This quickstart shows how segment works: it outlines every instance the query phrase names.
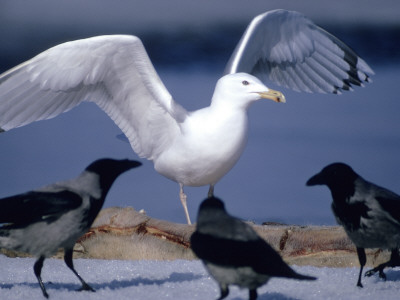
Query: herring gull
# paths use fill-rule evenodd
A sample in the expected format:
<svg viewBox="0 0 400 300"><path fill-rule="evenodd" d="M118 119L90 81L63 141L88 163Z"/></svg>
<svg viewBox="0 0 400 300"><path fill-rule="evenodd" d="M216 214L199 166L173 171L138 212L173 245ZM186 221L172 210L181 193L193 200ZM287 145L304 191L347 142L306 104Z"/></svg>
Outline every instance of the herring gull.
<svg viewBox="0 0 400 300"><path fill-rule="evenodd" d="M283 93L268 88L263 82L270 81L298 91L328 93L338 93L351 89L352 85L362 86L373 73L370 67L345 44L298 12L282 10L273 10L260 15L253 19L244 33L226 67L224 76L217 82L210 106L189 113L174 100L160 79L150 60L142 43L138 37L127 35L98 36L60 44L11 69L0 75L0 133L35 121L52 118L73 108L83 101L95 102L117 124L128 139L133 149L139 156L153 161L155 170L166 177L179 183L181 201L189 224L190 220L183 187L209 185L208 197L213 195L214 186L235 164L243 151L247 138L247 109L253 102L265 98L280 102L286 102Z"/></svg>

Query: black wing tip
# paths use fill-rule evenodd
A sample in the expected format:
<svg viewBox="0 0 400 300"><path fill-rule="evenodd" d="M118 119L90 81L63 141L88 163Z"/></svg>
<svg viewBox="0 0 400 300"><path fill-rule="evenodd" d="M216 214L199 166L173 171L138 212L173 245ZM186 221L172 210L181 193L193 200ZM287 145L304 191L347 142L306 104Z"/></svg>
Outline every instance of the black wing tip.
<svg viewBox="0 0 400 300"><path fill-rule="evenodd" d="M361 73L363 78L360 78L360 76L358 73L357 75L357 70L351 70L346 73L350 76L347 78L342 80L342 86L336 86L338 85L333 86L332 94L341 94L343 90L344 91L353 91L353 86L364 87L365 87L364 83L372 83L372 79L365 73L360 70L358 70L359 73Z"/></svg>
<svg viewBox="0 0 400 300"><path fill-rule="evenodd" d="M6 131L4 129L0 127L0 133L2 133Z"/></svg>
<svg viewBox="0 0 400 300"><path fill-rule="evenodd" d="M343 50L344 54L343 60L348 64L349 68L347 72L349 78L343 79L343 86L339 88L342 90L352 90L351 87L352 85L357 86L364 87L363 82L369 83L373 82L369 75L374 75L373 70L348 46L341 42L337 45Z"/></svg>

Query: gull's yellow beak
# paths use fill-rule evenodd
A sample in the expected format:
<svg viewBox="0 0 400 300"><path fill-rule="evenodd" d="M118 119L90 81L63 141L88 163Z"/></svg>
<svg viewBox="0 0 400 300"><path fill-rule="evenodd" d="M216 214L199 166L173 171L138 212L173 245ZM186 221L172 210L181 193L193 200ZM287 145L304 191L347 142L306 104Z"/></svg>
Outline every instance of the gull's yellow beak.
<svg viewBox="0 0 400 300"><path fill-rule="evenodd" d="M285 103L286 101L285 96L279 91L274 90L270 89L266 92L258 92L259 95L263 98L272 100L279 103Z"/></svg>

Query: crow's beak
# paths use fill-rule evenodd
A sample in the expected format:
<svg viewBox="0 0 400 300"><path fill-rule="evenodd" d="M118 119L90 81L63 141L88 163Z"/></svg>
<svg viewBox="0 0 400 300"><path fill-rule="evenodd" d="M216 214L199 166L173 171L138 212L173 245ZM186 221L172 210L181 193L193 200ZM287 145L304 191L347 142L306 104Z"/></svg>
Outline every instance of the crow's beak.
<svg viewBox="0 0 400 300"><path fill-rule="evenodd" d="M322 174L318 173L309 179L306 183L307 186L321 185L325 184L325 180Z"/></svg>

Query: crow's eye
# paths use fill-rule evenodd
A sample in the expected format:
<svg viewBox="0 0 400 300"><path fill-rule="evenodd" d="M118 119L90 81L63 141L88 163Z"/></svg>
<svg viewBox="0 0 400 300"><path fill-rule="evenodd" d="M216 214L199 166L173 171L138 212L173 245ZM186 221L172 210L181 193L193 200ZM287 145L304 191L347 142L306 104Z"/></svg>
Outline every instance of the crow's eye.
<svg viewBox="0 0 400 300"><path fill-rule="evenodd" d="M249 82L245 80L241 82L243 83L242 84L246 86L249 85Z"/></svg>

